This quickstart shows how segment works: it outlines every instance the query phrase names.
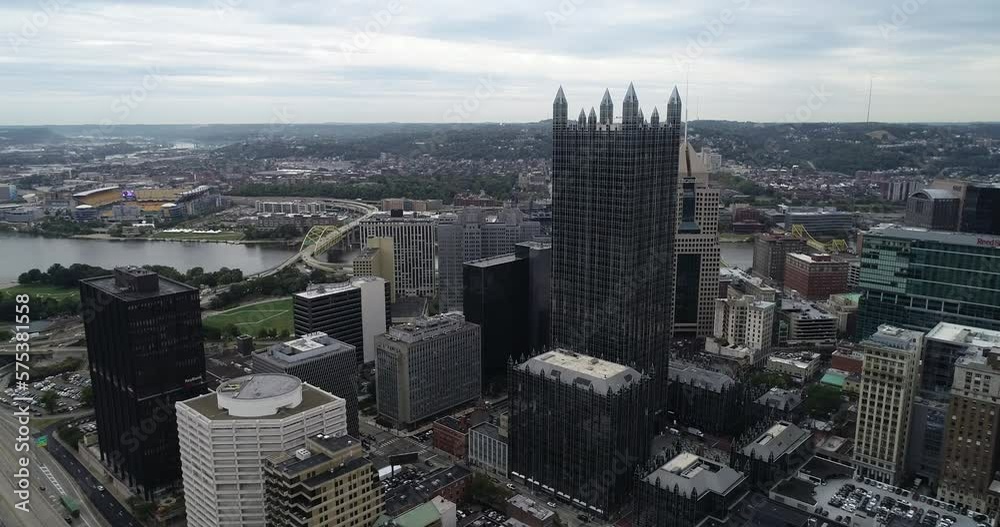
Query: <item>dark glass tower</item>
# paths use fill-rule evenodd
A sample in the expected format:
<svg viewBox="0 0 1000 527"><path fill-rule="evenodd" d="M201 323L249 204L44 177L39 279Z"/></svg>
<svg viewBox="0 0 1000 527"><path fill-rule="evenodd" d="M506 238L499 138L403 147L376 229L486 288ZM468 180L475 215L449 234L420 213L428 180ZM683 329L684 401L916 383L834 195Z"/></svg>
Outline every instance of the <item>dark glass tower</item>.
<svg viewBox="0 0 1000 527"><path fill-rule="evenodd" d="M553 237L552 310L553 345L653 373L655 393L662 394L673 321L674 288L672 283L681 133L681 100L675 88L667 104L666 120L648 122L642 116L634 88L630 85L624 101L621 122L614 122L613 104L607 91L600 106L600 120L567 122L568 104L561 87L553 105Z"/></svg>
<svg viewBox="0 0 1000 527"><path fill-rule="evenodd" d="M198 290L140 268L118 268L112 276L81 280L81 298L94 398L94 405L102 460L121 478L148 499L158 490L180 482L181 468L174 403L206 393L205 359L201 334L201 315Z"/></svg>

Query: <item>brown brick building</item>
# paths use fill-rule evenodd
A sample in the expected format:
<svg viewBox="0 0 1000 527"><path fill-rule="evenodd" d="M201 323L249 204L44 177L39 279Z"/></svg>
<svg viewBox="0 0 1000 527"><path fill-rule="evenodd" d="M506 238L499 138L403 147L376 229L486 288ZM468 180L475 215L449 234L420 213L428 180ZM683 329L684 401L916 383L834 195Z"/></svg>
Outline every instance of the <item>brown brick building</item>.
<svg viewBox="0 0 1000 527"><path fill-rule="evenodd" d="M804 298L812 300L827 300L830 295L849 292L848 280L849 268L849 262L834 260L829 254L808 255L800 253L790 253L786 256L784 288L797 290Z"/></svg>
<svg viewBox="0 0 1000 527"><path fill-rule="evenodd" d="M467 451L468 424L466 420L461 421L449 416L441 418L434 422L432 443L434 447L446 452L460 459L465 459Z"/></svg>

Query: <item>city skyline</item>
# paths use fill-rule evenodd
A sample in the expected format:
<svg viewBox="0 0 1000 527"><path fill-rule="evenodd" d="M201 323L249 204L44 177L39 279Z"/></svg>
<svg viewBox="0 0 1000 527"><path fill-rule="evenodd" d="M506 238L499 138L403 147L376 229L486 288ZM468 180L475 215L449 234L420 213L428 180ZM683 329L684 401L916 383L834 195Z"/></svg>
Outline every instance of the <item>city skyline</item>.
<svg viewBox="0 0 1000 527"><path fill-rule="evenodd" d="M373 122L534 122L547 116L547 96L560 82L574 87L568 98L613 86L612 96L618 101L625 91L615 79L633 79L646 98L665 99L671 87L664 79L690 79L691 118L785 122L866 121L869 81L874 79L871 119L883 122L951 122L1000 120L991 87L999 82L997 14L985 0L966 0L957 5L917 0L806 6L790 2L761 6L748 0L722 0L668 8L643 0L620 8L574 0L538 5L527 2L469 6L447 1L415 8L400 0L329 5L304 0L289 6L262 0L154 0L136 4L110 0L32 2L17 0L0 8L0 57L7 96L0 104L5 125L78 124L145 124Z"/></svg>

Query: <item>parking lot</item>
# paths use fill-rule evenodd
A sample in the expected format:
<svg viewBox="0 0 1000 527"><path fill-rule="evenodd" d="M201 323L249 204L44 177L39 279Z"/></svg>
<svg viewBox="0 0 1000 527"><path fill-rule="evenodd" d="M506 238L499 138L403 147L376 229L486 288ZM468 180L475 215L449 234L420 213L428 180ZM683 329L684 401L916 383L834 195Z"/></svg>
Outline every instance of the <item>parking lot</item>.
<svg viewBox="0 0 1000 527"><path fill-rule="evenodd" d="M992 524L986 516L972 512L963 511L946 504L942 508L940 502L926 496L913 495L910 491L889 486L869 480L863 481L838 479L828 481L826 485L816 487L817 497L817 512L823 516L843 524L849 525L854 516L876 517L881 525L889 525L903 527L987 527Z"/></svg>

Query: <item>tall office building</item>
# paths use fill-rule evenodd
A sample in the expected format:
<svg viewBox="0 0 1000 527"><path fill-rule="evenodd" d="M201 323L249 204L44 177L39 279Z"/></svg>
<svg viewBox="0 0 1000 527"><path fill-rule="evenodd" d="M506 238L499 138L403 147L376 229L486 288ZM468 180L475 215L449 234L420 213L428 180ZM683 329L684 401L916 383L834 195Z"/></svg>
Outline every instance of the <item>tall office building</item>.
<svg viewBox="0 0 1000 527"><path fill-rule="evenodd" d="M443 312L463 310L463 262L499 256L513 252L516 243L530 241L541 234L541 225L536 221L528 220L522 210L509 208L491 209L468 207L455 212L439 215L437 230L440 308Z"/></svg>
<svg viewBox="0 0 1000 527"><path fill-rule="evenodd" d="M391 320L389 285L384 279L371 276L353 278L347 282L312 286L306 291L293 295L294 332L299 336L317 332L321 332L353 346L356 351L358 366L375 361L375 337L385 332Z"/></svg>
<svg viewBox="0 0 1000 527"><path fill-rule="evenodd" d="M384 279L388 283L390 303L396 302L394 250L393 239L389 237L371 237L366 240L365 245L361 252L354 260L352 264L354 276L362 277L367 276L374 276Z"/></svg>
<svg viewBox="0 0 1000 527"><path fill-rule="evenodd" d="M201 333L201 313L197 289L140 268L116 268L112 276L80 280L80 291L101 457L115 475L148 499L158 490L178 484L181 476L174 403L205 392L205 359ZM151 432L147 432L148 423L158 423Z"/></svg>
<svg viewBox="0 0 1000 527"><path fill-rule="evenodd" d="M942 459L944 451L946 418L953 388L956 364L962 357L983 355L993 348L1000 348L1000 332L941 322L925 336L918 393L914 402L912 422L907 459L907 470L934 486L939 480Z"/></svg>
<svg viewBox="0 0 1000 527"><path fill-rule="evenodd" d="M681 100L676 88L668 101L666 119L662 124L655 108L648 123L643 117L634 88L630 85L624 100L622 120L616 124L611 96L606 90L599 120L595 111L574 121L567 120L568 104L561 87L553 104L552 328L554 345L624 365L629 365L654 376L654 392L662 394L674 316L672 283L675 251L679 157L681 142Z"/></svg>
<svg viewBox="0 0 1000 527"><path fill-rule="evenodd" d="M732 346L745 346L753 352L753 362L756 366L762 364L771 350L776 306L775 302L761 301L750 295L745 295L734 298L717 299L714 320L713 337Z"/></svg>
<svg viewBox="0 0 1000 527"><path fill-rule="evenodd" d="M858 337L862 338L883 323L926 332L942 321L987 329L1000 330L1000 277L996 262L1000 261L1000 237L976 234L935 231L891 225L883 225L870 230L862 237L860 288L863 294L858 315Z"/></svg>
<svg viewBox="0 0 1000 527"><path fill-rule="evenodd" d="M304 447L272 455L264 461L264 485L266 521L271 526L304 527L372 527L381 514L384 506L384 490L374 466L364 455L361 442L351 436L331 437L324 434L307 438Z"/></svg>
<svg viewBox="0 0 1000 527"><path fill-rule="evenodd" d="M650 397L651 379L632 368L556 348L510 368L510 469L512 478L562 501L570 502L604 518L612 517L630 499L635 482L635 470L649 455L652 419L647 403Z"/></svg>
<svg viewBox="0 0 1000 527"><path fill-rule="evenodd" d="M857 474L888 484L900 485L906 469L905 460L911 421L911 409L916 391L924 335L919 332L883 325L868 339L862 342L864 353L861 393L858 405L854 458Z"/></svg>
<svg viewBox="0 0 1000 527"><path fill-rule="evenodd" d="M376 339L376 384L379 418L396 427L408 427L460 405L476 400L481 394L481 351L480 329L477 325L467 322L461 314L449 313L432 317L419 319L413 323L397 325Z"/></svg>
<svg viewBox="0 0 1000 527"><path fill-rule="evenodd" d="M714 322L715 304L719 282L720 252L718 233L720 196L719 191L708 187L708 174L701 158L688 143L681 148L679 173L678 226L676 238L675 314L673 331L675 335L696 336L704 337L712 334Z"/></svg>
<svg viewBox="0 0 1000 527"><path fill-rule="evenodd" d="M758 277L771 279L780 284L784 281L787 255L791 253L805 253L808 249L806 242L799 238L787 235L760 234L755 241L753 263L753 274Z"/></svg>
<svg viewBox="0 0 1000 527"><path fill-rule="evenodd" d="M192 527L262 527L266 526L263 463L271 455L305 446L306 439L320 434L335 437L346 436L345 404L343 400L307 384L294 377L280 374L257 374L225 381L215 392L177 403L177 428L180 439L187 524Z"/></svg>
<svg viewBox="0 0 1000 527"><path fill-rule="evenodd" d="M993 516L1000 512L1000 477L997 473L1000 468L1000 438L997 433L1000 428L1000 347L979 347L973 352L958 359L955 365L946 429L940 483L937 490L937 499Z"/></svg>
<svg viewBox="0 0 1000 527"><path fill-rule="evenodd" d="M397 296L408 296L433 297L437 291L435 280L436 219L430 216L393 210L393 212L376 214L360 222L361 239L367 240L373 237L388 237L393 239L393 250L395 279L392 284Z"/></svg>
<svg viewBox="0 0 1000 527"><path fill-rule="evenodd" d="M850 263L844 260L838 260L827 254L810 255L798 253L789 253L786 258L784 287L796 291L806 299L815 300L826 300L832 295L847 292Z"/></svg>
<svg viewBox="0 0 1000 527"><path fill-rule="evenodd" d="M297 339L274 345L253 355L253 373L278 373L291 375L301 380L344 400L346 405L347 433L355 437L359 437L358 394L358 365L354 346L330 337L324 333L318 332L304 335Z"/></svg>
<svg viewBox="0 0 1000 527"><path fill-rule="evenodd" d="M536 355L548 347L548 322L550 306L551 245L537 242L527 242L516 245L516 253L464 263L464 313L466 320L480 326L482 333L482 364L484 389L495 383L505 385L508 360Z"/></svg>

